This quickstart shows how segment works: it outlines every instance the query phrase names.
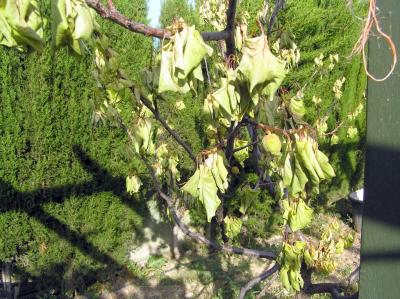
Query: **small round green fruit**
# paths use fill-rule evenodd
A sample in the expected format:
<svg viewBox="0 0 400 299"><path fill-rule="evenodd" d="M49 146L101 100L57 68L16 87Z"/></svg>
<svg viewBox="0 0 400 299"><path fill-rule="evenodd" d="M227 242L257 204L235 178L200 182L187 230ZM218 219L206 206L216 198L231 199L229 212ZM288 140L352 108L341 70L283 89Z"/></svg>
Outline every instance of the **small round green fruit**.
<svg viewBox="0 0 400 299"><path fill-rule="evenodd" d="M271 153L272 155L276 155L281 152L282 145L280 140L279 136L273 133L272 134L268 134L263 137L262 141L262 145L265 151Z"/></svg>
<svg viewBox="0 0 400 299"><path fill-rule="evenodd" d="M237 166L233 166L231 169L232 174L237 175L241 172L240 171L238 167Z"/></svg>

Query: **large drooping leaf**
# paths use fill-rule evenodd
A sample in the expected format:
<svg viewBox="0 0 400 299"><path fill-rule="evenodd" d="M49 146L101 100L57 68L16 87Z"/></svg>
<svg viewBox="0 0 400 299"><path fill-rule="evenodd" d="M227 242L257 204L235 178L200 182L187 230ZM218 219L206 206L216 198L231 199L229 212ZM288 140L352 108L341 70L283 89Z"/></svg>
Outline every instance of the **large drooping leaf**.
<svg viewBox="0 0 400 299"><path fill-rule="evenodd" d="M158 79L158 92L160 93L168 91L186 93L192 88L195 92L197 81L195 80L203 81L204 79L201 66L201 62L206 55L211 55L213 51L212 48L205 44L200 33L196 30L194 26L188 27L184 23L181 31L175 33L171 40L162 47L161 56L161 64Z"/></svg>
<svg viewBox="0 0 400 299"><path fill-rule="evenodd" d="M185 28L180 32L175 34L173 38L174 44L174 53L175 67L180 70L184 72L185 70L184 52L184 48L187 38L188 30L189 29Z"/></svg>
<svg viewBox="0 0 400 299"><path fill-rule="evenodd" d="M134 148L137 153L152 154L153 154L155 150L155 146L153 141L154 133L154 129L152 124L152 120L149 118L140 118L133 133L134 140L133 142Z"/></svg>
<svg viewBox="0 0 400 299"><path fill-rule="evenodd" d="M90 38L93 32L94 27L93 23L94 23L92 16L90 12L89 7L82 5L78 4L76 7L77 16L75 22L75 29L73 35L74 39L84 39L86 40Z"/></svg>
<svg viewBox="0 0 400 299"><path fill-rule="evenodd" d="M267 96L270 101L272 101L274 97L275 94L281 85L286 75L285 68L280 67L278 70L277 77L270 82L266 84L261 93L266 96Z"/></svg>
<svg viewBox="0 0 400 299"><path fill-rule="evenodd" d="M230 76L229 72L227 78L221 78L220 88L211 95L213 99L217 102L219 106L219 110L222 116L230 121L234 120L238 120L240 117L240 108L241 96L237 89L235 85L235 78Z"/></svg>
<svg viewBox="0 0 400 299"><path fill-rule="evenodd" d="M0 44L2 44L9 47L17 46L17 44L15 40L12 36L11 28L7 21L2 13L0 13Z"/></svg>
<svg viewBox="0 0 400 299"><path fill-rule="evenodd" d="M11 0L0 2L0 43L9 47L17 47L21 49L26 46L41 50L43 46L42 42L43 32L43 19L40 14L37 0L25 0L23 1Z"/></svg>
<svg viewBox="0 0 400 299"><path fill-rule="evenodd" d="M173 66L174 68L173 57L174 53L170 49L170 47L166 46L167 47L163 47L161 54L161 59L160 72L158 86L158 91L161 93L167 91L174 91L174 92L178 91L178 87L173 78Z"/></svg>
<svg viewBox="0 0 400 299"><path fill-rule="evenodd" d="M199 199L203 204L206 210L207 215L207 219L210 223L213 216L214 217L217 209L221 203L220 199L217 195L218 189L213 176L211 170L206 167L207 166L200 165L200 169L199 192Z"/></svg>
<svg viewBox="0 0 400 299"><path fill-rule="evenodd" d="M296 196L300 193L304 191L305 186L309 179L308 178L300 162L298 155L295 155L294 168L294 173L291 188L291 195Z"/></svg>
<svg viewBox="0 0 400 299"><path fill-rule="evenodd" d="M293 170L293 159L290 153L287 153L286 157L284 161L284 166L282 175L284 187L288 187L291 186L293 178L294 173Z"/></svg>
<svg viewBox="0 0 400 299"><path fill-rule="evenodd" d="M199 199L205 208L206 210L208 222L212 220L210 219L215 216L215 213L221 202L217 194L218 191L225 192L228 187L228 178L227 180L228 172L224 163L224 155L222 151L217 151L217 152L210 154L204 162L204 164L200 164L193 176L189 180L182 188L182 190L188 193L192 196Z"/></svg>
<svg viewBox="0 0 400 299"><path fill-rule="evenodd" d="M183 80L178 79L175 75L174 54L172 44L168 43L162 48L161 57L161 62L159 75L158 88L158 92L161 93L168 91L187 93L190 89L188 83Z"/></svg>
<svg viewBox="0 0 400 299"><path fill-rule="evenodd" d="M245 80L249 82L249 89L251 93L256 86L260 86L262 91L264 89L264 94L270 95L276 91L285 76L285 64L272 54L269 47L267 38L264 34L258 37L245 39L242 51L243 55L238 68L239 72L244 76Z"/></svg>
<svg viewBox="0 0 400 299"><path fill-rule="evenodd" d="M202 38L200 33L196 30L194 26L188 28L187 41L184 50L184 58L183 56L184 64L184 78L186 78L194 69L198 67L202 60L206 55L211 56L214 50L204 42Z"/></svg>
<svg viewBox="0 0 400 299"><path fill-rule="evenodd" d="M228 187L228 172L225 166L224 159L224 154L221 150L209 156L205 162L205 164L211 171L213 175L215 182L217 186L221 192L225 192Z"/></svg>
<svg viewBox="0 0 400 299"><path fill-rule="evenodd" d="M182 188L182 190L188 193L192 196L196 198L199 196L199 189L200 175L200 171L201 170L197 169L194 174L189 180Z"/></svg>
<svg viewBox="0 0 400 299"><path fill-rule="evenodd" d="M292 245L285 242L283 246L282 251L279 257L279 262L281 266L280 273L280 279L285 289L289 291L293 290L298 291L303 287L304 283L300 271L302 262L304 255L306 243L302 241L297 241Z"/></svg>
<svg viewBox="0 0 400 299"><path fill-rule="evenodd" d="M82 55L84 48L84 42L90 39L94 30L99 28L99 25L96 23L93 11L86 3L85 1L57 0L52 0L52 16L53 22L52 26L53 36L53 42L55 46L69 45L77 54Z"/></svg>
<svg viewBox="0 0 400 299"><path fill-rule="evenodd" d="M283 212L283 217L287 222L293 232L301 229L305 227L311 223L313 215L313 209L306 205L306 203L300 198L290 202L290 203L286 200L282 200Z"/></svg>

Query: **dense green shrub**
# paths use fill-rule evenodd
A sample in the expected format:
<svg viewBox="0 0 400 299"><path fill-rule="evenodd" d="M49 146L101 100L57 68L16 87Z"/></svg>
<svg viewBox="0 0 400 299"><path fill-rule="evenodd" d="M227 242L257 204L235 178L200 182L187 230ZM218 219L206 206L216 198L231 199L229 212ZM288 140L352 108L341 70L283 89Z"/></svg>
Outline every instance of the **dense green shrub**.
<svg viewBox="0 0 400 299"><path fill-rule="evenodd" d="M160 21L160 26L164 28L171 25L173 20L177 19L182 18L189 24L198 24L198 17L194 9L187 0L164 0L161 7Z"/></svg>
<svg viewBox="0 0 400 299"><path fill-rule="evenodd" d="M20 53L13 49L0 47L0 262L16 257L18 271L24 276L43 277L40 283L48 283L67 290L82 286L87 278L100 277L105 266L122 267L134 230L142 227L142 217L136 210L133 199L125 194L124 177L134 169L136 163L131 158L123 131L107 126L93 128L91 123L92 111L89 101L92 95L94 81L91 74L92 52L81 58L71 56L68 49L54 50L49 46L41 53ZM151 60L151 39L134 34L114 25L104 22L105 31L113 41L114 48L121 53L122 65L138 80L141 69ZM130 17L146 22L147 1L122 1L114 1L119 9ZM49 23L47 33L51 32Z"/></svg>

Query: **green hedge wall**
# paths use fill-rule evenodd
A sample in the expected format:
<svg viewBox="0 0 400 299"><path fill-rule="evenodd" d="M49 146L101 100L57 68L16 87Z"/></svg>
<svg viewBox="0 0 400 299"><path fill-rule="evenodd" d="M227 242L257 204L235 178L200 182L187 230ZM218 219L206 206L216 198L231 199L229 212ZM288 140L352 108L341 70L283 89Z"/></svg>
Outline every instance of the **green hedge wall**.
<svg viewBox="0 0 400 299"><path fill-rule="evenodd" d="M71 56L68 49L54 50L47 46L42 53L20 53L16 50L0 47L0 252L0 261L7 261L15 257L19 275L26 277L43 277L38 282L38 287L53 287L67 291L86 286L86 282L104 278L114 271L103 271L108 267L123 269L134 230L140 230L142 223L141 210L134 205L135 201L124 193L125 176L136 166L127 153L127 142L121 130L105 126L93 128L91 124L92 111L89 104L94 84L91 75L91 52L80 58ZM103 22L106 34L114 41L113 46L122 56L122 62L128 72L137 78L140 71L150 60L152 48L150 39L130 33L114 25ZM147 1L114 1L120 10L133 18L146 22Z"/></svg>

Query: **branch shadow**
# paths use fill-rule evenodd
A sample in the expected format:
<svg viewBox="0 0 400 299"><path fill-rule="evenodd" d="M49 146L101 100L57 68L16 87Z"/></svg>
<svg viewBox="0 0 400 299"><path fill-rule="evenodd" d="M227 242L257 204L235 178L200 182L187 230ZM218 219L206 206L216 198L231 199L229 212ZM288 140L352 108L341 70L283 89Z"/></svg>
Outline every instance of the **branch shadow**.
<svg viewBox="0 0 400 299"><path fill-rule="evenodd" d="M44 205L49 202L61 204L71 196L83 197L105 192L110 192L117 197L128 209L132 209L145 220L150 213L146 205L134 200L125 190L125 177L114 177L96 161L87 154L82 147L75 145L73 151L75 157L86 171L92 175L92 180L79 184L71 184L49 188L41 188L28 192L21 192L0 178L0 213L12 211L21 212L35 219L48 229L56 233L59 238L65 240L80 252L104 266L102 270L95 273L89 269L82 268L77 272L72 274L77 290L81 291L100 278L104 277L104 272L125 277L133 283L143 286L148 286L148 280L138 276L130 269L126 263L122 263L114 258L108 253L103 251L90 242L85 234L78 233L54 216L45 211ZM49 266L41 275L33 276L22 269L15 269L24 280L20 290L22 295L26 291L31 292L34 284L37 293L46 288L54 289L57 294L65 287L61 280L67 264L57 264ZM141 243L149 241L140 227L132 226L132 233L135 237L135 243ZM156 236L166 243L170 242L169 236L161 234ZM155 231L164 224L151 224L151 229ZM152 195L145 193L145 197ZM60 274L54 276L54 272ZM181 282L174 282L180 284Z"/></svg>

